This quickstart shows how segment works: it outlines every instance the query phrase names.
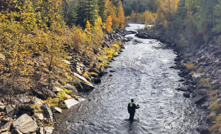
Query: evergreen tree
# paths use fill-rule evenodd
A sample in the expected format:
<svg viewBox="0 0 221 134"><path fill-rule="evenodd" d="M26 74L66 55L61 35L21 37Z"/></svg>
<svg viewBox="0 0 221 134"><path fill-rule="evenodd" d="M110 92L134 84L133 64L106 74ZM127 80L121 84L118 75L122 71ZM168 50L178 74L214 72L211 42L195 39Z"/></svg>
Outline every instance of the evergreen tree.
<svg viewBox="0 0 221 134"><path fill-rule="evenodd" d="M96 19L97 11L96 6L97 8L97 1L95 0L79 0L78 5L78 12L77 10L78 15L77 24L82 25L80 26L85 27L87 19L90 23L90 24L94 25L95 19Z"/></svg>
<svg viewBox="0 0 221 134"><path fill-rule="evenodd" d="M103 22L107 19L106 8L107 8L105 2L105 0L98 0L98 6L99 10L98 8L99 12L98 11L99 15L101 18Z"/></svg>
<svg viewBox="0 0 221 134"><path fill-rule="evenodd" d="M118 6L117 10L118 8L118 14L119 24L120 28L124 28L125 19L124 12L121 1L119 1Z"/></svg>

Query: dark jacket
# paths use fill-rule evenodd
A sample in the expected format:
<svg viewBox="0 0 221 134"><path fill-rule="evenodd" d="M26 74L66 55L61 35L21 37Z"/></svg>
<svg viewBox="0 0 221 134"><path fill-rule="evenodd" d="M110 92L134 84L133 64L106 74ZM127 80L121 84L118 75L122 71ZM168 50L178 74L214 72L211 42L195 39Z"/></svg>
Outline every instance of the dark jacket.
<svg viewBox="0 0 221 134"><path fill-rule="evenodd" d="M137 105L133 103L132 107L130 106L130 102L128 105L128 113L133 113L131 114L135 113L135 109L138 109L140 107L138 106Z"/></svg>

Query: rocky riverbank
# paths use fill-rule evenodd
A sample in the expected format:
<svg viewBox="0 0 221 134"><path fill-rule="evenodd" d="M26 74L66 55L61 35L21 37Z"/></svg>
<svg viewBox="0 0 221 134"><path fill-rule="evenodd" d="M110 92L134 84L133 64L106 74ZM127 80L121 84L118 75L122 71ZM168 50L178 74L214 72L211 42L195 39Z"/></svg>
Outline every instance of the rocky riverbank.
<svg viewBox="0 0 221 134"><path fill-rule="evenodd" d="M32 88L28 87L24 90L19 89L19 91L8 92L10 89L4 86L0 87L0 134L27 134L25 133L34 134L48 134L52 133L56 119L54 119L54 113L62 113L62 109L69 108L85 100L85 98L80 97L80 92L87 92L94 89L94 85L92 84L97 84L101 82L100 77L106 73L106 70L109 66L109 62L113 61L113 58L121 53L124 48L122 41L127 40L122 36L124 35L122 30L120 30L119 33L106 34L105 41L98 50L94 49L94 53L98 58L95 60L91 60L86 56L88 55L80 54L69 49L69 58L65 62L69 64L71 71L70 73L65 74L66 78L54 78L53 81L52 86L48 84L46 80L42 79L44 78L43 73L47 73L49 72L46 67L44 69L44 63L40 63L36 62L37 73L33 76L37 86ZM41 70L37 68L41 66Z"/></svg>
<svg viewBox="0 0 221 134"><path fill-rule="evenodd" d="M200 108L208 110L208 115L205 121L206 123L202 122L202 124L197 129L201 134L218 133L220 132L220 123L221 93L221 47L216 44L217 39L216 37L211 41L202 45L199 47L193 46L183 49L177 43L176 45L178 39L174 39L168 35L167 36L163 36L162 32L155 30L140 30L136 36L142 38L151 39L155 39L159 40L164 43L166 43L169 48L172 48L177 55L177 58L175 59L176 65L170 68L179 69L180 71L179 75L183 78L183 84L177 90L183 91L184 96L191 99L193 103L197 104Z"/></svg>

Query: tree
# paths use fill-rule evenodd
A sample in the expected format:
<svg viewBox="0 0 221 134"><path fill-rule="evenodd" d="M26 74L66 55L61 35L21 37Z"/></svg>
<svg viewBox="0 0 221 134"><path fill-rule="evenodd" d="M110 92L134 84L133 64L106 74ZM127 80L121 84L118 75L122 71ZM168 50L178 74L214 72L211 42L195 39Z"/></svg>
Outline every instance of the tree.
<svg viewBox="0 0 221 134"><path fill-rule="evenodd" d="M111 16L108 16L107 20L106 21L106 30L107 32L111 32L112 22L112 20Z"/></svg>
<svg viewBox="0 0 221 134"><path fill-rule="evenodd" d="M98 8L99 12L98 11L100 18L101 16L102 21L105 22L107 18L107 13L106 9L107 11L106 7L107 9L106 5L106 1L104 0L98 0L98 4L99 10Z"/></svg>
<svg viewBox="0 0 221 134"><path fill-rule="evenodd" d="M131 19L134 23L135 22L136 16L136 12L135 14L134 10L132 10L131 15Z"/></svg>
<svg viewBox="0 0 221 134"><path fill-rule="evenodd" d="M83 27L85 27L87 19L90 23L90 24L94 25L94 24L96 17L97 13L98 15L98 10L96 9L97 5L97 1L95 0L79 0L77 13L78 15L77 24L79 24Z"/></svg>
<svg viewBox="0 0 221 134"><path fill-rule="evenodd" d="M117 10L118 8L118 16L120 28L124 28L125 19L124 12L121 1L119 1L118 6Z"/></svg>

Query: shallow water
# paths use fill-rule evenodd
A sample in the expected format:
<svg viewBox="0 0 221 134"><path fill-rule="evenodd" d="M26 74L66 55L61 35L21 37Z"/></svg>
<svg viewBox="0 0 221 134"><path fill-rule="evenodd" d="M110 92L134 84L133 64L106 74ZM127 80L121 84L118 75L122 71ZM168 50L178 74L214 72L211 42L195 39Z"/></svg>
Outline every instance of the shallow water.
<svg viewBox="0 0 221 134"><path fill-rule="evenodd" d="M164 45L156 40L134 38L134 35L127 35L142 42L135 45L133 44L133 40L125 44L126 49L124 51L119 57L115 58L115 61L110 64L116 72L110 73L102 77L102 84L94 86L96 87L92 92L83 94L83 96L88 99L79 105L75 106L68 110L64 114L56 115L58 123L53 133L56 134L133 134L197 134L195 129L205 116L205 112L197 108L190 100L183 97L182 92L175 90L181 83L177 81L181 79L178 75L178 70L168 68L174 65L174 60L176 56L171 49L161 49ZM133 122L128 121L129 115L127 112L127 106L131 98L134 98L136 104L140 104L140 109L137 110L135 116L135 121ZM143 25L131 24L131 27L127 28L127 30L133 30L144 27ZM108 75L112 73L112 77Z"/></svg>

